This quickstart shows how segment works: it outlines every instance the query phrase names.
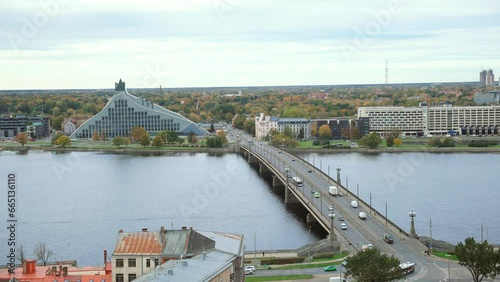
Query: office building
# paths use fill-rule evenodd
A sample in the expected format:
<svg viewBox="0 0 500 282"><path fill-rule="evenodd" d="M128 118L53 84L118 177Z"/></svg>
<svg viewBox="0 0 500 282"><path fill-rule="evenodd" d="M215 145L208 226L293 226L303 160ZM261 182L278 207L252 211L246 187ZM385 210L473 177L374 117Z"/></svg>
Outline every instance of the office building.
<svg viewBox="0 0 500 282"><path fill-rule="evenodd" d="M499 105L500 103L500 91L488 91L490 92L480 93L475 93L474 98L474 100L475 104L480 105Z"/></svg>
<svg viewBox="0 0 500 282"><path fill-rule="evenodd" d="M310 121L304 118L279 118L271 116L265 116L264 113L261 113L255 117L255 134L257 139L262 139L268 136L270 131L274 129L279 132L284 132L287 127L291 129L292 133L293 139L297 140L302 139L311 139L311 125Z"/></svg>
<svg viewBox="0 0 500 282"><path fill-rule="evenodd" d="M5 115L0 117L0 137L4 137L8 138L15 137L19 133L23 132L27 133L30 138L35 138L35 139L47 137L50 135L50 123L48 117L44 116L29 117L24 115L10 116Z"/></svg>

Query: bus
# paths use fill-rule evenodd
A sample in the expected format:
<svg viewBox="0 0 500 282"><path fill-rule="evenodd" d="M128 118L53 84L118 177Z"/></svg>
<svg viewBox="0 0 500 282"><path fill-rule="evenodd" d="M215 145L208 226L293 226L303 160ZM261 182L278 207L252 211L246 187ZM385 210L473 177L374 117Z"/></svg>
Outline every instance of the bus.
<svg viewBox="0 0 500 282"><path fill-rule="evenodd" d="M302 181L299 177L295 176L293 177L292 178L292 179L296 185L300 187L301 185L302 187Z"/></svg>
<svg viewBox="0 0 500 282"><path fill-rule="evenodd" d="M399 265L400 268L404 276L405 275L415 272L415 263L410 262L406 262Z"/></svg>

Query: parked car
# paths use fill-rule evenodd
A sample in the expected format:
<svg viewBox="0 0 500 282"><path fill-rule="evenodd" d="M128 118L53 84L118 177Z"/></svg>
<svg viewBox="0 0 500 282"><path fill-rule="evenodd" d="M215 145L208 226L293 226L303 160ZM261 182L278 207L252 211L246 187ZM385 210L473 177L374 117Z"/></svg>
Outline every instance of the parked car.
<svg viewBox="0 0 500 282"><path fill-rule="evenodd" d="M332 265L326 267L325 266L324 271L336 271L336 266Z"/></svg>
<svg viewBox="0 0 500 282"><path fill-rule="evenodd" d="M384 234L383 236L383 240L389 244L392 244L394 241L392 236L388 234Z"/></svg>
<svg viewBox="0 0 500 282"><path fill-rule="evenodd" d="M347 230L347 224L346 223L342 223L341 225L341 229L343 230Z"/></svg>

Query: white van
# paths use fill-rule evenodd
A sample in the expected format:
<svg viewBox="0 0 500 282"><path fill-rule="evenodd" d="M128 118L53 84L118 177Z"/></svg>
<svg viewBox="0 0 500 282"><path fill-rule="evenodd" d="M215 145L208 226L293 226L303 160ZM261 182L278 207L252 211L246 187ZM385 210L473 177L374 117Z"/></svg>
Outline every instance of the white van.
<svg viewBox="0 0 500 282"><path fill-rule="evenodd" d="M350 205L352 206L350 207L357 208L358 206L358 202L354 200L352 201L351 201Z"/></svg>
<svg viewBox="0 0 500 282"><path fill-rule="evenodd" d="M329 282L348 282L347 280L341 277L330 277Z"/></svg>
<svg viewBox="0 0 500 282"><path fill-rule="evenodd" d="M333 196L337 196L338 194L338 188L334 186L329 186L329 193Z"/></svg>
<svg viewBox="0 0 500 282"><path fill-rule="evenodd" d="M366 218L366 214L363 212L359 212L359 218L363 220L367 219Z"/></svg>

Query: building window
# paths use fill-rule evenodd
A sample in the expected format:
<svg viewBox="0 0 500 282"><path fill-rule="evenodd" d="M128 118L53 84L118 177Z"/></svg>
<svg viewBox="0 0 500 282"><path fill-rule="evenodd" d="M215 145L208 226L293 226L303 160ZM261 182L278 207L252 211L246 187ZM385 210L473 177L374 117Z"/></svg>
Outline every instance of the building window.
<svg viewBox="0 0 500 282"><path fill-rule="evenodd" d="M159 265L159 259L155 259L154 262L155 260L155 267Z"/></svg>
<svg viewBox="0 0 500 282"><path fill-rule="evenodd" d="M128 267L136 267L136 259L128 259Z"/></svg>
<svg viewBox="0 0 500 282"><path fill-rule="evenodd" d="M124 282L124 274L116 274L116 282Z"/></svg>
<svg viewBox="0 0 500 282"><path fill-rule="evenodd" d="M116 267L122 267L124 266L124 262L123 259L116 259Z"/></svg>
<svg viewBox="0 0 500 282"><path fill-rule="evenodd" d="M129 282L135 280L136 278L136 274L128 274L128 280Z"/></svg>
<svg viewBox="0 0 500 282"><path fill-rule="evenodd" d="M150 259L146 259L146 267L150 267L151 265L151 260Z"/></svg>

